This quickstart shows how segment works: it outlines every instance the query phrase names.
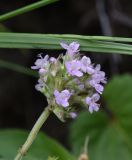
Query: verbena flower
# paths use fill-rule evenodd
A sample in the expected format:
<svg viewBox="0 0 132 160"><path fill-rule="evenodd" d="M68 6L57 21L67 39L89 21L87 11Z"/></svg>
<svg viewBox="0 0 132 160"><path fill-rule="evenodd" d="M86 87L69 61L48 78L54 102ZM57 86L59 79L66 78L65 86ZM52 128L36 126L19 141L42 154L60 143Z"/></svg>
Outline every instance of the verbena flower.
<svg viewBox="0 0 132 160"><path fill-rule="evenodd" d="M48 62L49 56L47 55L44 57L40 56L42 55L40 54L38 55L39 59L36 60L35 65L35 66L30 67L33 69L38 69L40 74L45 74L47 72L49 61Z"/></svg>
<svg viewBox="0 0 132 160"><path fill-rule="evenodd" d="M92 97L87 96L89 97L86 97L86 100L85 101L88 106L89 104L89 112L92 113L94 112L92 111L98 111L99 109L99 104L96 103L100 98L99 94L95 93L95 95L94 93Z"/></svg>
<svg viewBox="0 0 132 160"><path fill-rule="evenodd" d="M76 60L71 60L73 61L66 61L65 64L67 71L71 76L75 76L79 77L83 76L83 73L81 71L81 65L80 61Z"/></svg>
<svg viewBox="0 0 132 160"><path fill-rule="evenodd" d="M69 106L69 102L68 101L71 95L71 94L68 90L64 90L60 92L57 90L55 90L54 93L55 99L57 104L64 107L68 107Z"/></svg>
<svg viewBox="0 0 132 160"><path fill-rule="evenodd" d="M99 64L95 66L91 61L90 57L82 56L79 52L79 43L75 42L70 43L69 45L63 42L61 44L62 48L66 49L66 51L65 55L60 55L57 59L53 57L50 57L47 55L43 57L41 56L43 55L39 55L37 61L36 59L35 65L30 68L37 70L38 70L40 77L36 86L36 89L43 93L47 98L48 102L50 103L52 102L53 107L53 111L63 122L66 117L76 118L77 114L78 106L83 106L87 108L88 108L89 112L92 113L99 110L99 105L97 102L100 98L100 94L104 93L103 92L104 88L103 84L107 83L106 82L105 74L102 70L101 72L101 67Z"/></svg>
<svg viewBox="0 0 132 160"><path fill-rule="evenodd" d="M62 42L60 44L62 48L66 49L67 50L67 54L72 57L75 53L79 52L79 48L80 44L76 42L73 42L68 45L66 43Z"/></svg>
<svg viewBox="0 0 132 160"><path fill-rule="evenodd" d="M94 73L95 70L94 69L91 63L91 61L89 57L83 56L81 60L81 68L84 73L86 73L90 74L90 75Z"/></svg>
<svg viewBox="0 0 132 160"><path fill-rule="evenodd" d="M103 85L102 85L98 83L97 83L96 79L93 79L87 82L90 84L94 89L95 87L95 89L98 93L102 94L102 93L104 89Z"/></svg>

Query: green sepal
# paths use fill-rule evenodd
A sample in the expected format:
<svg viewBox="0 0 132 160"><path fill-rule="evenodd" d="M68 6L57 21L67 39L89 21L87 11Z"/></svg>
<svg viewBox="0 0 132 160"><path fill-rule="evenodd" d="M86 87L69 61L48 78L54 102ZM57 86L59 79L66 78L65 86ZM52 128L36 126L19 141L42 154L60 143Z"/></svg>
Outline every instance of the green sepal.
<svg viewBox="0 0 132 160"><path fill-rule="evenodd" d="M53 111L56 116L57 116L60 121L65 122L65 116L64 111L65 113L64 109L57 106L55 106L55 109Z"/></svg>

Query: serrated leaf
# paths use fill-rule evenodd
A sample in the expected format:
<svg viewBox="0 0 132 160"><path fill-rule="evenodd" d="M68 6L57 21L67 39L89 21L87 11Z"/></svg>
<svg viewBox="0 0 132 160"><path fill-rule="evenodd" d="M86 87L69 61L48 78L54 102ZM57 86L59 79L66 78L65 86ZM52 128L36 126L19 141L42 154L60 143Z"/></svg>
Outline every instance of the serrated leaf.
<svg viewBox="0 0 132 160"><path fill-rule="evenodd" d="M82 112L77 119L71 126L71 129L70 142L72 142L73 149L74 153L78 154L81 151L86 137L89 136L90 140L88 147L88 151L90 159L91 160L131 160L132 158L132 76L128 75L124 75L126 76L118 76L111 80L105 88L105 91L103 95L105 102L106 106L110 109L110 112L99 111L98 113L90 114L91 113Z"/></svg>
<svg viewBox="0 0 132 160"><path fill-rule="evenodd" d="M48 159L49 156L53 156L58 157L58 160L75 160L73 156L61 145L54 140L48 137L42 133L40 133L37 137L37 138L29 150L29 151L25 157L24 156L23 160L44 160ZM2 130L4 131L0 131L0 157L6 160L13 160L13 159L17 153L17 152L19 148L24 142L26 139L28 134L26 131L18 130Z"/></svg>

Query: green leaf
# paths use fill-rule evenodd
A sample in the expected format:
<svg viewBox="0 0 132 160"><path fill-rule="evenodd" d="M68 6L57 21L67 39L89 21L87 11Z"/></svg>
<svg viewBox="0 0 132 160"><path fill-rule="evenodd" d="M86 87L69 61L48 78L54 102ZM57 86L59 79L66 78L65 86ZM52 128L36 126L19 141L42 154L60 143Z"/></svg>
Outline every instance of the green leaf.
<svg viewBox="0 0 132 160"><path fill-rule="evenodd" d="M57 160L59 158L53 157L49 157L48 160Z"/></svg>
<svg viewBox="0 0 132 160"><path fill-rule="evenodd" d="M24 74L29 76L38 77L37 73L34 71L21 65L6 61L0 59L0 68L8 69L14 71Z"/></svg>
<svg viewBox="0 0 132 160"><path fill-rule="evenodd" d="M39 8L45 6L54 2L59 1L57 0L39 0L39 1L23 7L10 12L6 13L2 15L0 15L0 22L11 18L17 16L28 12Z"/></svg>
<svg viewBox="0 0 132 160"><path fill-rule="evenodd" d="M77 154L81 151L85 141L85 139L88 135L90 140L89 142L88 149L90 160L103 160L107 159L108 160L131 160L132 158L132 76L128 75L123 75L125 76L119 76L114 78L109 82L105 88L105 91L103 95L105 102L106 106L110 109L106 111L103 110L96 113L91 114L87 112L82 112L74 122L72 123L71 128L70 141L73 147L73 151Z"/></svg>
<svg viewBox="0 0 132 160"><path fill-rule="evenodd" d="M48 159L49 156L58 157L58 160L75 160L75 158L62 146L54 140L48 137L42 133L40 133L37 137L37 138L29 150L29 151L25 157L24 156L23 160L35 160ZM23 144L27 137L28 133L24 131L20 130L1 130L0 133L0 157L7 160L12 160L15 156L18 150L22 144Z"/></svg>
<svg viewBox="0 0 132 160"><path fill-rule="evenodd" d="M64 41L68 43L75 41L79 42L81 47L80 46L81 51L86 51L99 52L108 53L127 54L132 55L132 45L128 44L120 43L122 42L129 43L127 42L132 42L132 38L111 37L106 37L100 36L102 37L96 36L91 36L71 35L62 35L48 34L44 34L18 33L6 33L2 32L4 33L0 33L0 48L18 48L37 49L62 49L60 45L60 42Z"/></svg>

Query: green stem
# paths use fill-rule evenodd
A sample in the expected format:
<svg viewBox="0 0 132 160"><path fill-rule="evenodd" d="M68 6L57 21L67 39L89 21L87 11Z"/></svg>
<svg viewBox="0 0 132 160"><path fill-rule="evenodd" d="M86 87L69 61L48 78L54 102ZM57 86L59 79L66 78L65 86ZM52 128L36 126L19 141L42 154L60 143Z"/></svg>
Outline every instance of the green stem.
<svg viewBox="0 0 132 160"><path fill-rule="evenodd" d="M23 157L27 152L30 147L35 139L40 129L49 116L51 112L50 106L47 106L38 119L31 131L27 139L21 148L18 152L18 153L15 158L14 160L21 160Z"/></svg>
<svg viewBox="0 0 132 160"><path fill-rule="evenodd" d="M18 15L21 15L22 14L36 9L47 5L54 2L59 1L57 0L41 0L37 2L36 2L21 8L15 10L8 13L6 13L2 15L0 15L0 21L3 21L9 19Z"/></svg>

